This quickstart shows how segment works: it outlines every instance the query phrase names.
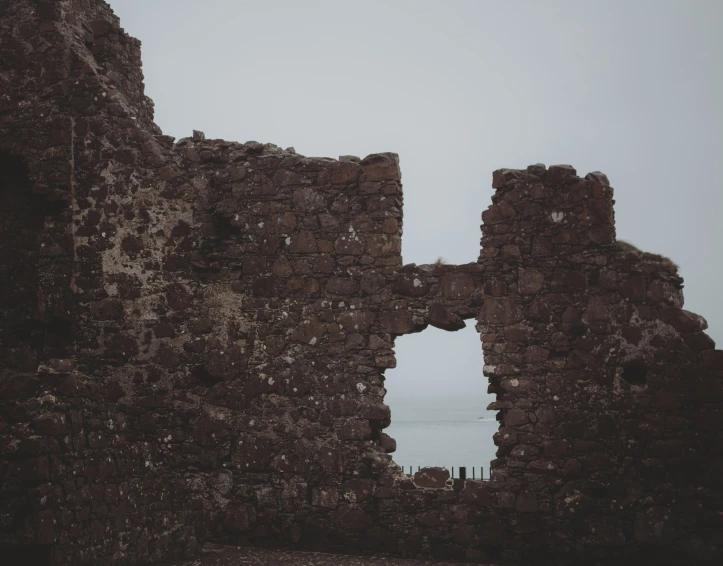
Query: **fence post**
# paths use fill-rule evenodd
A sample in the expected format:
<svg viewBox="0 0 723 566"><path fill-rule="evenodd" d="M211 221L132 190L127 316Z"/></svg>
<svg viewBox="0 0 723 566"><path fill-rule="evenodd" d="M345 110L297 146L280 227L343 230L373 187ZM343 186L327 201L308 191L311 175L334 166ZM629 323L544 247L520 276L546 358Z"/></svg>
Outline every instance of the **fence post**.
<svg viewBox="0 0 723 566"><path fill-rule="evenodd" d="M464 480L466 480L466 467L460 467L459 470L459 479Z"/></svg>

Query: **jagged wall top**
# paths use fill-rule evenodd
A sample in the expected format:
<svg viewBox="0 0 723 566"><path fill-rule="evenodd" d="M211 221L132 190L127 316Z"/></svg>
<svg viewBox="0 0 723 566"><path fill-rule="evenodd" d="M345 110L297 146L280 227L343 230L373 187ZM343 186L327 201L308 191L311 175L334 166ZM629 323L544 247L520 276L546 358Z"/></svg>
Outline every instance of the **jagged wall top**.
<svg viewBox="0 0 723 566"><path fill-rule="evenodd" d="M1 2L0 117L1 220L0 257L0 433L2 437L0 527L3 539L53 545L55 563L146 563L195 553L200 542L215 539L475 561L576 563L587 559L646 560L668 564L719 559L723 355L705 333L705 320L682 309L682 280L655 258L615 246L612 190L601 173L579 178L570 166L495 171L493 204L483 213L483 245L478 262L455 266L404 266L401 260L402 202L399 162L394 154L335 160L306 158L270 145L164 137L152 122L152 105L143 94L138 42L127 37L104 1ZM432 326L455 331L476 318L500 426L492 481L445 482L443 477L406 477L391 459L395 444L384 432L394 412L384 404L385 369L395 367L394 338Z"/></svg>

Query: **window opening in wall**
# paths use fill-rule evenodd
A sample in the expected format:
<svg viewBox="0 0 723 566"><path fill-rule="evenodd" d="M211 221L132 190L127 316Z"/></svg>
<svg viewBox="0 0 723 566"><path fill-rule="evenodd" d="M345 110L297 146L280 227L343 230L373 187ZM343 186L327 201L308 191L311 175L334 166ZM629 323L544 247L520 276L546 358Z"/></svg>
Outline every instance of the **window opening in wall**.
<svg viewBox="0 0 723 566"><path fill-rule="evenodd" d="M495 400L495 396L487 393L488 380L483 375L483 355L479 335L474 328L475 320L468 320L466 328L456 332L449 332L430 327L420 333L398 337L395 342L397 368L385 372L386 403L391 409L391 425L384 431L397 442L393 460L408 473L422 467L438 466L447 468L457 478L461 467L466 467L467 478L472 478L474 468L475 477L479 478L480 468L484 468L484 479L489 479L490 461L494 459L496 450L492 437L498 431L497 411L486 411L487 404Z"/></svg>

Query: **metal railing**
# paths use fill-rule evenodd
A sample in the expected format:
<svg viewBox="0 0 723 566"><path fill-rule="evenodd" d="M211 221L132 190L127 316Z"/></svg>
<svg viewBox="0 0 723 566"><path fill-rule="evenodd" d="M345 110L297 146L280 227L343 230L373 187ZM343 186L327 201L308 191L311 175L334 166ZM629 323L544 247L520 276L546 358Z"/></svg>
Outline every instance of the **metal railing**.
<svg viewBox="0 0 723 566"><path fill-rule="evenodd" d="M453 479L465 479L490 480L489 469L482 466L478 467L471 467L461 466L456 468L457 472L457 476L455 476L455 467L451 467L450 477ZM402 466L402 470L406 473L408 467L408 476L414 476L413 466L407 466L409 467ZM417 466L417 471L421 470L423 466ZM487 476L485 477L485 472L487 472Z"/></svg>

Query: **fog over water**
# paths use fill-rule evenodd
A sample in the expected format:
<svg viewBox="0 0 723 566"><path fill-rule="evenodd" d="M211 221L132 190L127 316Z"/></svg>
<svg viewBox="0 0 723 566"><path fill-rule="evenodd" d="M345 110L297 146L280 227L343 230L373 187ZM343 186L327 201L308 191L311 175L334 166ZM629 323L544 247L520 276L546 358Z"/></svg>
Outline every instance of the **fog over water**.
<svg viewBox="0 0 723 566"><path fill-rule="evenodd" d="M512 0L307 0L109 0L127 31L142 40L147 93L156 102L156 120L166 134L184 138L197 128L211 138L275 143L309 156L359 155L389 151L400 154L405 196L403 254L406 263L431 263L441 256L449 263L475 262L479 254L480 214L490 204L492 170L504 167L523 168L532 163L573 164L581 175L597 170L606 172L615 188L617 233L641 249L672 257L686 281L686 308L707 318L710 337L723 344L723 166L723 3L719 0ZM444 459L463 461L470 446L485 460L491 449L491 433L479 434L477 419L488 405L479 339L470 323L467 330L448 334L432 329L397 340L398 368L387 373L388 397L393 423L389 433L399 438L396 460L423 459L430 463L451 446L458 446L457 456L445 453ZM465 422L469 424L422 427L403 423ZM459 430L475 430L471 441Z"/></svg>

